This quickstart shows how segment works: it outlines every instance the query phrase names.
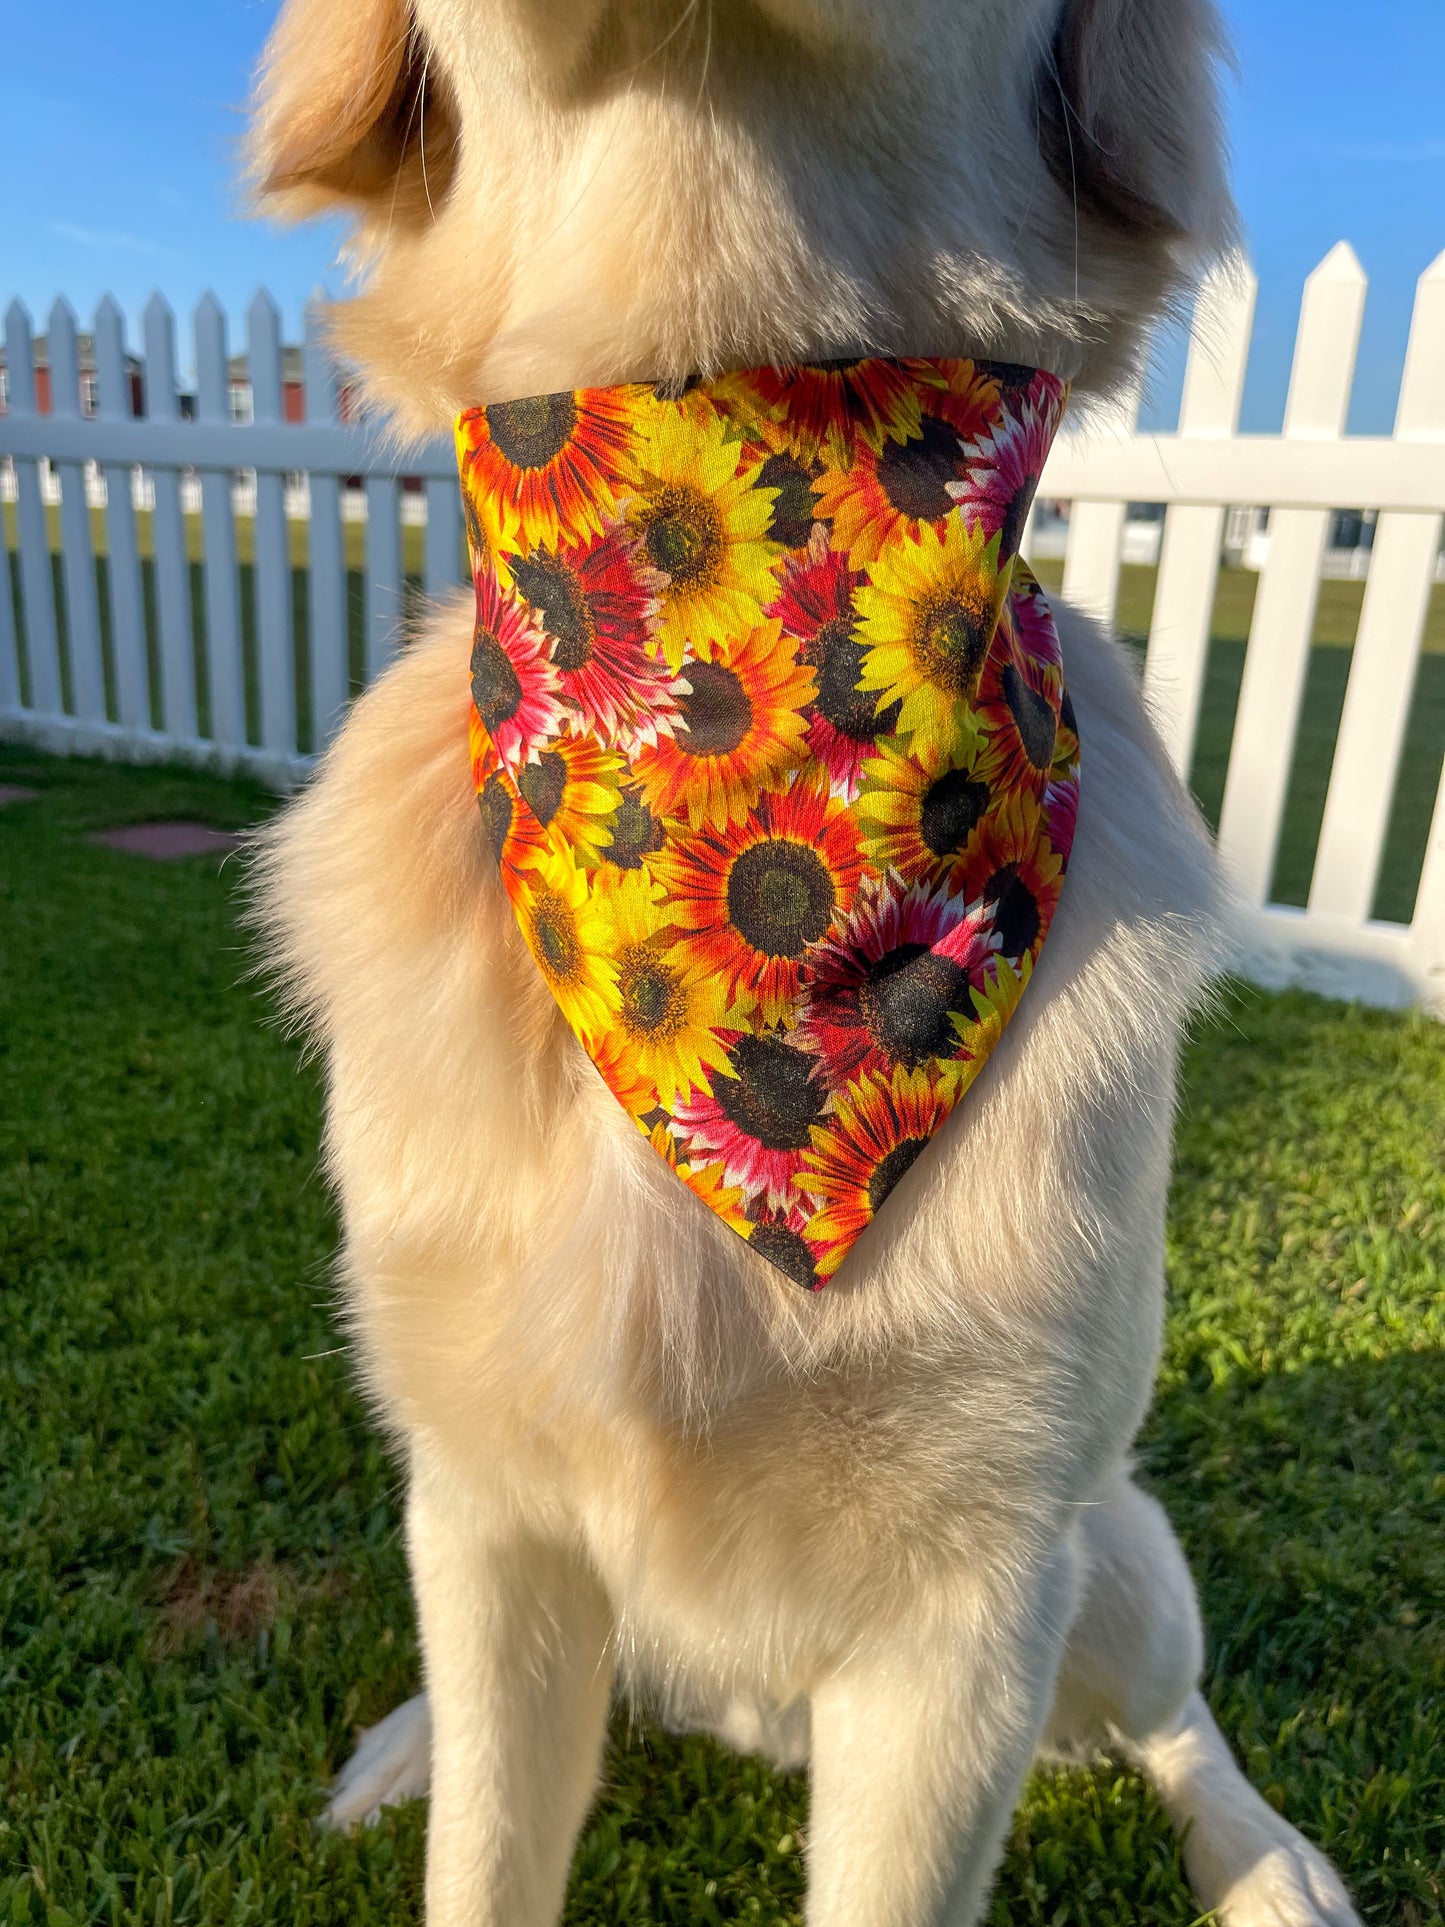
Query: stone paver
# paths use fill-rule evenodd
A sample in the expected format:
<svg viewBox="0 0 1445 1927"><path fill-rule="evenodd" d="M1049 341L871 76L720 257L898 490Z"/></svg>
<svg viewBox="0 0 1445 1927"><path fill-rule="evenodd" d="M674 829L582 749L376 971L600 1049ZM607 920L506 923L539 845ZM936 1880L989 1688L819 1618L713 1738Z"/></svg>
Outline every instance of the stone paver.
<svg viewBox="0 0 1445 1927"><path fill-rule="evenodd" d="M206 855L222 856L240 847L243 840L237 833L220 831L191 820L134 824L93 833L89 840L123 852L141 855L156 861L168 861L186 857Z"/></svg>

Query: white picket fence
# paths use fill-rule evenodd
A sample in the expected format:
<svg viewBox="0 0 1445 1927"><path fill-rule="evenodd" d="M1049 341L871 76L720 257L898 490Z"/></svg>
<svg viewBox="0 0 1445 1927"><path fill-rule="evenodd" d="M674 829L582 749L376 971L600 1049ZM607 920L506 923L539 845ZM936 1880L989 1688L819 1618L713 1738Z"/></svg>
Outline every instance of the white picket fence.
<svg viewBox="0 0 1445 1927"><path fill-rule="evenodd" d="M1445 779L1439 785L1412 924L1370 919L1445 513L1445 254L1421 279L1393 437L1344 436L1367 281L1354 253L1342 243L1306 283L1282 435L1240 435L1237 422L1253 323L1255 281L1239 264L1209 283L1196 316L1176 434L1138 434L1136 405L1061 440L1039 494L1070 501L1063 592L1107 619L1114 616L1128 503L1167 504L1144 686L1178 767L1189 771L1199 716L1226 513L1234 505L1270 507L1269 551L1258 583L1218 837L1245 905L1243 969L1264 982L1293 981L1382 1004L1423 1003L1445 1015ZM49 316L52 411L36 412L30 319L18 302L5 315L10 412L0 417L0 455L13 463L26 699L9 594L0 593L0 736L139 759L181 757L292 784L312 766L297 737L285 476L303 470L309 477L309 670L315 746L324 746L343 717L350 690L341 492L348 477L364 478L364 675L373 678L396 650L404 590L398 458L373 425L339 418L338 376L323 344L320 308L306 312L303 423L283 421L279 313L263 292L246 315L254 421L240 426L228 415L226 315L209 296L195 313L196 420L179 419L174 316L158 296L143 315L146 416L130 417L121 313L108 298L95 315L99 414L80 414L76 316L62 299ZM1269 902L1330 521L1337 507L1373 508L1379 515L1307 908ZM431 593L460 579L461 525L452 449L443 440L406 455L404 469L425 487L424 588ZM253 474L257 720L248 734L233 487ZM200 735L182 486L200 476L207 733ZM89 461L105 476L112 677L108 698L84 470ZM132 470L149 479L160 712L153 714ZM62 703L62 653L40 476L47 457L58 475L69 702Z"/></svg>

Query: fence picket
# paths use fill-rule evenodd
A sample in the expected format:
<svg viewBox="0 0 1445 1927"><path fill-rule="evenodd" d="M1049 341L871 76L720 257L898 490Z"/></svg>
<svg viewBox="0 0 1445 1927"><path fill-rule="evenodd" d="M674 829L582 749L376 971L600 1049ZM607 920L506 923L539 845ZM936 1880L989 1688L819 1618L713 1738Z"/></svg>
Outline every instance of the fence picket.
<svg viewBox="0 0 1445 1927"><path fill-rule="evenodd" d="M219 746L243 746L246 740L245 698L235 532L231 498L232 472L206 467L201 472L207 666L210 704L210 736ZM225 314L209 291L197 306L194 319L197 371L197 417L203 424L230 420Z"/></svg>
<svg viewBox="0 0 1445 1927"><path fill-rule="evenodd" d="M16 518L26 654L33 708L40 714L55 717L63 714L59 648L48 532L36 460L15 457ZM33 346L30 317L22 302L11 302L5 317L6 362L9 373L9 411L14 417L35 414Z"/></svg>
<svg viewBox="0 0 1445 1927"><path fill-rule="evenodd" d="M181 512L179 471L171 466L157 465L149 471L153 491L152 536L160 649L162 727L170 738L188 741L197 737L196 667L185 529ZM167 423L179 420L173 314L158 292L148 302L143 317L146 411L148 421Z"/></svg>
<svg viewBox="0 0 1445 1927"><path fill-rule="evenodd" d="M83 465L77 461L57 461L55 467L60 486L59 521L73 712L82 720L98 723L107 719L95 565ZM77 420L81 417L79 356L75 313L62 296L53 303L48 322L51 412L57 419Z"/></svg>
<svg viewBox="0 0 1445 1927"><path fill-rule="evenodd" d="M1200 712L1226 510L1223 504L1174 503L1166 510L1144 680L1145 693L1177 771L1188 780ZM1200 294L1186 367L1179 423L1180 435L1228 440L1237 431L1257 292L1255 277L1237 260L1212 276Z"/></svg>
<svg viewBox="0 0 1445 1927"><path fill-rule="evenodd" d="M1113 622L1117 604L1123 533L1128 505L1123 501L1080 498L1072 503L1065 554L1062 594L1066 600L1105 623ZM1117 411L1091 431L1091 438L1128 439L1136 427L1142 392L1135 386L1122 397Z"/></svg>
<svg viewBox="0 0 1445 1927"><path fill-rule="evenodd" d="M308 598L313 750L323 751L339 728L350 693L347 587L340 515L340 480L335 474L312 471L309 480L309 543ZM317 295L307 305L304 319L303 382L306 417L309 424L330 424L338 418L337 380L325 332L327 303Z"/></svg>
<svg viewBox="0 0 1445 1927"><path fill-rule="evenodd" d="M151 726L142 580L130 465L105 465L108 580L117 720L122 728L139 731ZM99 412L102 417L129 419L132 413L130 385L126 371L123 318L112 296L106 295L97 308L95 319L95 348Z"/></svg>
<svg viewBox="0 0 1445 1927"><path fill-rule="evenodd" d="M274 472L257 472L254 526L255 612L260 690L261 745L280 756L296 753L295 674L291 618L290 565L283 476ZM248 309L248 352L254 420L259 423L279 423L284 419L281 316L270 295L260 289Z"/></svg>
<svg viewBox="0 0 1445 1927"><path fill-rule="evenodd" d="M425 546L424 587L428 596L437 596L456 585L460 579L461 513L460 490L448 481L428 480L426 487L427 516Z"/></svg>
<svg viewBox="0 0 1445 1927"><path fill-rule="evenodd" d="M1220 817L1218 844L1247 903L1265 904L1273 875L1301 704L1330 517L1328 509L1277 509L1271 519L1269 556L1259 582ZM1367 283L1354 251L1342 242L1325 258L1306 283L1284 422L1285 440L1333 441L1342 435L1348 409Z"/></svg>
<svg viewBox="0 0 1445 1927"><path fill-rule="evenodd" d="M398 485L389 475L371 475L366 478L366 677L370 681L382 672L395 653L403 610Z"/></svg>
<svg viewBox="0 0 1445 1927"><path fill-rule="evenodd" d="M1440 515L1399 512L1383 514L1378 521L1328 790L1309 901L1311 911L1363 921L1370 916L1441 538ZM1443 252L1419 283L1396 420L1396 437L1445 443L1445 256Z"/></svg>

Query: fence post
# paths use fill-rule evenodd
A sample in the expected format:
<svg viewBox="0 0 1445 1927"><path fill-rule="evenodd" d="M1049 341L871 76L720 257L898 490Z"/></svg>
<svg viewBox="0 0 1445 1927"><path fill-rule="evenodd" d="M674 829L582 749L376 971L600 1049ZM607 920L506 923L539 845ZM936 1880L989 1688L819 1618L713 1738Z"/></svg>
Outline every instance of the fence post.
<svg viewBox="0 0 1445 1927"><path fill-rule="evenodd" d="M1437 513L1383 513L1378 521L1327 796L1308 904L1312 912L1365 921L1373 902L1440 544L1441 516ZM1439 442L1445 467L1445 256L1443 252L1419 282L1396 419L1396 439Z"/></svg>
<svg viewBox="0 0 1445 1927"><path fill-rule="evenodd" d="M1166 512L1144 678L1145 693L1173 763L1186 782L1190 774L1202 698L1226 509L1225 505L1173 503ZM1237 430L1258 286L1246 263L1236 258L1209 276L1196 306L1181 403L1179 434L1227 441Z"/></svg>
<svg viewBox="0 0 1445 1927"><path fill-rule="evenodd" d="M295 689L290 562L282 474L257 471L254 531L254 580L262 746L279 755L292 756L296 749ZM258 289L248 309L248 356L255 423L279 424L283 419L283 379L280 314L268 292Z"/></svg>
<svg viewBox="0 0 1445 1927"><path fill-rule="evenodd" d="M1269 898L1312 635L1330 510L1282 508L1272 513L1269 554L1258 588L1221 811L1218 842L1238 886L1249 904L1261 905ZM1333 442L1342 434L1349 403L1367 282L1353 250L1340 242L1307 280L1284 420L1285 439Z"/></svg>
<svg viewBox="0 0 1445 1927"><path fill-rule="evenodd" d="M196 664L185 529L181 511L178 469L162 462L152 466L152 534L160 647L163 731L174 738L190 742L197 737ZM171 422L179 419L173 314L158 292L153 294L143 314L146 415L152 421Z"/></svg>
<svg viewBox="0 0 1445 1927"><path fill-rule="evenodd" d="M16 516L24 624L32 709L41 716L54 717L62 714L59 646L47 521L40 490L38 461L32 458L14 458L17 491ZM5 317L6 362L9 373L9 410L13 415L36 414L32 332L29 313L17 299L10 304Z"/></svg>
<svg viewBox="0 0 1445 1927"><path fill-rule="evenodd" d="M136 730L148 729L151 721L142 581L130 466L112 463L105 466L108 575L117 718L121 727ZM95 349L100 416L127 420L131 415L131 392L126 370L123 320L116 302L107 293L97 308L95 319Z"/></svg>
<svg viewBox="0 0 1445 1927"><path fill-rule="evenodd" d="M246 741L245 695L239 612L239 587L232 501L233 471L204 468L201 473L206 625L211 737L221 747L243 747ZM225 316L214 295L208 292L197 306L194 319L197 371L197 412L200 423L224 424L230 420Z"/></svg>
<svg viewBox="0 0 1445 1927"><path fill-rule="evenodd" d="M312 748L319 754L338 730L349 698L350 683L345 560L340 519L340 478L333 474L309 474L308 573L309 650L312 699ZM303 382L307 422L331 424L338 418L337 382L326 334L327 300L318 290L307 304L304 316Z"/></svg>
<svg viewBox="0 0 1445 1927"><path fill-rule="evenodd" d="M56 461L61 494L58 514L62 551L62 573L65 589L66 626L74 713L84 722L106 721L105 692L95 566L83 464L79 461ZM48 323L52 415L58 420L77 420L81 417L79 356L75 313L63 296L53 302Z"/></svg>

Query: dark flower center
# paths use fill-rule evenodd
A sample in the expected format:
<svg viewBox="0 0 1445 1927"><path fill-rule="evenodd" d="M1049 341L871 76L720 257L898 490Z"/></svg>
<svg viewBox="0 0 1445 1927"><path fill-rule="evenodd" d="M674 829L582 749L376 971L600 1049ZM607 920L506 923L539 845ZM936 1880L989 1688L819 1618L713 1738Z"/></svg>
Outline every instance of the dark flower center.
<svg viewBox="0 0 1445 1927"><path fill-rule="evenodd" d="M686 1015L686 996L676 975L670 971L645 946L637 946L623 955L619 972L619 988L623 1023L629 1030L649 1036L670 1035L677 1031Z"/></svg>
<svg viewBox="0 0 1445 1927"><path fill-rule="evenodd" d="M644 542L653 565L667 574L675 586L687 589L705 587L715 578L724 550L724 535L714 503L691 487L672 486L663 488L654 496L645 524Z"/></svg>
<svg viewBox="0 0 1445 1927"><path fill-rule="evenodd" d="M941 860L962 850L987 809L989 801L988 785L954 768L937 778L923 794L920 810L920 836L930 853Z"/></svg>
<svg viewBox="0 0 1445 1927"><path fill-rule="evenodd" d="M523 693L521 684L511 660L495 634L478 623L474 633L474 643L471 658L471 686L474 703L490 734L515 715L521 704Z"/></svg>
<svg viewBox="0 0 1445 1927"><path fill-rule="evenodd" d="M605 853L608 860L623 869L639 869L644 856L661 848L664 838L661 820L634 794L625 794L611 819L611 841Z"/></svg>
<svg viewBox="0 0 1445 1927"><path fill-rule="evenodd" d="M570 391L491 405L483 411L491 439L506 460L518 468L541 469L561 452L573 434L579 416L574 395Z"/></svg>
<svg viewBox="0 0 1445 1927"><path fill-rule="evenodd" d="M927 677L950 694L959 697L969 697L976 688L994 631L996 615L992 600L982 583L963 583L954 588L934 592L919 605L914 644L916 656Z"/></svg>
<svg viewBox="0 0 1445 1927"><path fill-rule="evenodd" d="M810 1055L776 1037L743 1035L729 1053L728 1062L737 1075L716 1077L713 1092L724 1115L742 1132L770 1150L801 1150L810 1147L810 1127L821 1118L827 1092L811 1077L816 1063Z"/></svg>
<svg viewBox="0 0 1445 1927"><path fill-rule="evenodd" d="M1032 384L1036 371L1024 365L1000 361L980 360L974 364L977 374L996 383L1002 394L1016 394L1026 392Z"/></svg>
<svg viewBox="0 0 1445 1927"><path fill-rule="evenodd" d="M580 952L573 918L567 904L553 893L546 893L540 898L533 915L533 939L545 970L552 977L566 980L576 975L580 962Z"/></svg>
<svg viewBox="0 0 1445 1927"><path fill-rule="evenodd" d="M1077 736L1077 721L1071 697L1066 687L1062 693L1060 713L1060 723L1071 733Z"/></svg>
<svg viewBox="0 0 1445 1927"><path fill-rule="evenodd" d="M487 779L478 795L478 803L489 844L496 860L500 863L513 816L513 801L506 784L498 772L494 772Z"/></svg>
<svg viewBox="0 0 1445 1927"><path fill-rule="evenodd" d="M816 1288L817 1280L812 1253L802 1236L787 1226L771 1224L756 1224L749 1233L748 1244L792 1282L810 1291Z"/></svg>
<svg viewBox="0 0 1445 1927"><path fill-rule="evenodd" d="M723 664L698 661L686 665L685 674L692 690L679 698L685 727L676 739L679 750L693 757L727 755L736 749L746 736L753 719L752 705L737 673Z"/></svg>
<svg viewBox="0 0 1445 1927"><path fill-rule="evenodd" d="M1027 759L1036 770L1047 770L1053 759L1057 727L1055 713L1046 699L1032 688L1013 662L1004 665L1001 679L1003 694L1019 734Z"/></svg>
<svg viewBox="0 0 1445 1927"><path fill-rule="evenodd" d="M957 506L945 486L960 476L960 442L956 431L936 416L924 416L921 436L901 444L888 441L877 461L877 480L887 500L898 513L913 520L937 522Z"/></svg>
<svg viewBox="0 0 1445 1927"><path fill-rule="evenodd" d="M1030 479L1016 490L1006 509L1001 530L1000 555L1006 561L1017 554L1023 530L1033 499L1037 485L1035 480Z"/></svg>
<svg viewBox="0 0 1445 1927"><path fill-rule="evenodd" d="M859 1010L870 1036L892 1061L914 1069L927 1060L955 1056L959 1041L949 1013L968 1011L968 975L957 963L922 944L906 942L871 964L858 994Z"/></svg>
<svg viewBox="0 0 1445 1927"><path fill-rule="evenodd" d="M808 472L794 457L786 453L771 455L764 463L757 478L757 486L776 490L769 532L771 539L790 548L801 548L808 544L817 509Z"/></svg>
<svg viewBox="0 0 1445 1927"><path fill-rule="evenodd" d="M592 656L595 626L587 595L575 571L560 559L538 552L527 559L512 560L511 567L518 589L531 606L541 614L544 626L554 642L552 658L559 670L572 671L582 668Z"/></svg>
<svg viewBox="0 0 1445 1927"><path fill-rule="evenodd" d="M1003 955L1018 957L1031 950L1039 935L1042 921L1037 899L1019 874L1017 865L1010 862L992 875L985 886L983 896L990 907L994 929L1000 939Z"/></svg>
<svg viewBox="0 0 1445 1927"><path fill-rule="evenodd" d="M865 652L853 634L847 617L836 617L824 623L802 649L803 659L816 670L818 688L814 706L840 733L855 741L870 742L893 726L900 704L892 704L880 715L875 713L876 695L859 690Z"/></svg>
<svg viewBox="0 0 1445 1927"><path fill-rule="evenodd" d="M567 779L567 766L561 754L555 751L542 751L537 761L526 763L516 781L520 793L539 823L545 827L552 819L563 800Z"/></svg>
<svg viewBox="0 0 1445 1927"><path fill-rule="evenodd" d="M804 844L784 838L769 838L748 848L734 861L726 887L729 920L749 944L767 956L796 958L827 933L837 905L834 882L822 858Z"/></svg>
<svg viewBox="0 0 1445 1927"><path fill-rule="evenodd" d="M905 1139L888 1152L875 1167L868 1184L867 1195L871 1213L876 1216L888 1196L930 1142L926 1137Z"/></svg>

